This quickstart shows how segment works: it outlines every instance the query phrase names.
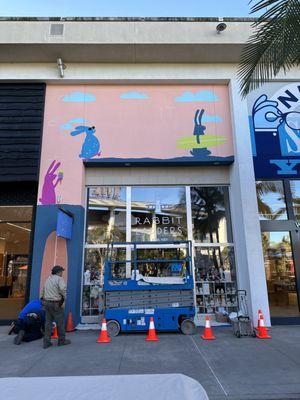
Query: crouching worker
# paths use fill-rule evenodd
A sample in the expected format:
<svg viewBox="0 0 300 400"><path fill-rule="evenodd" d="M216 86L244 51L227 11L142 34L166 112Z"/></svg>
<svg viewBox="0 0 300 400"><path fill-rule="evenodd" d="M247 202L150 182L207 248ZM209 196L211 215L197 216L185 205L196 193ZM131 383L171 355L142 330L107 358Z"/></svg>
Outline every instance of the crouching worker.
<svg viewBox="0 0 300 400"><path fill-rule="evenodd" d="M60 266L54 266L52 269L52 275L49 276L46 281L43 290L44 308L45 306L46 316L45 329L44 342L43 346L45 350L52 345L51 341L51 337L53 322L55 322L57 327L58 337L58 346L68 345L72 342L65 338L65 315L63 306L66 296L67 289L64 280L62 276L64 268Z"/></svg>
<svg viewBox="0 0 300 400"><path fill-rule="evenodd" d="M10 330L9 334L14 333L18 335L14 339L14 344L20 345L22 341L26 342L30 342L36 340L41 339L43 336L45 321L45 312L41 300L33 300L26 305L20 313L16 322L14 322Z"/></svg>

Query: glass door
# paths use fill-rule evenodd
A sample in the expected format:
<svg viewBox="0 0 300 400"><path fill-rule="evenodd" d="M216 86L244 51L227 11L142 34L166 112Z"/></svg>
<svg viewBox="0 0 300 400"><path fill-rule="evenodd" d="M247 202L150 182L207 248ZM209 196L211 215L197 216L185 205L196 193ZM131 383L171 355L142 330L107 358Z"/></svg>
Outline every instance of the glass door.
<svg viewBox="0 0 300 400"><path fill-rule="evenodd" d="M262 241L264 257L264 261L266 276L270 309L271 317L300 317L297 292L297 283L293 249L291 243L291 236L289 231L262 231Z"/></svg>
<svg viewBox="0 0 300 400"><path fill-rule="evenodd" d="M0 209L0 319L8 320L9 319L15 319L24 305L28 267L28 262L31 230L32 212L33 206L1 206Z"/></svg>

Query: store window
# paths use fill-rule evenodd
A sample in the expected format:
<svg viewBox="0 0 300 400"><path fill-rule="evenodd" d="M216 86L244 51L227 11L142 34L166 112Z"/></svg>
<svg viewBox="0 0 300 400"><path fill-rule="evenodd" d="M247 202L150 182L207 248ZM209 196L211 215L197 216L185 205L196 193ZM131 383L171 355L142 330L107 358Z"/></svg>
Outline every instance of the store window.
<svg viewBox="0 0 300 400"><path fill-rule="evenodd" d="M227 315L236 310L237 305L236 301L236 279L234 257L234 250L232 246L216 246L212 247L196 247L194 253L196 292L196 298L198 310L200 314L220 312Z"/></svg>
<svg viewBox="0 0 300 400"><path fill-rule="evenodd" d="M295 219L298 221L300 221L300 180L291 180L290 183L291 192L292 196L292 202Z"/></svg>
<svg viewBox="0 0 300 400"><path fill-rule="evenodd" d="M1 206L0 209L0 319L14 319L24 305L26 284L28 269L28 261L30 242L31 226L33 206Z"/></svg>
<svg viewBox="0 0 300 400"><path fill-rule="evenodd" d="M186 255L184 248L168 248L164 241L191 240L193 243L194 264L196 283L196 296L197 312L201 314L220 311L228 314L236 309L236 301L234 294L237 288L234 259L234 250L232 237L228 187L224 186L171 186L159 186L109 187L89 187L86 233L85 258L83 276L82 317L83 322L95 322L103 310L103 302L102 293L104 266L108 242L142 242L137 252L137 265L140 273L146 276L168 276L168 261L163 269L154 259L183 259ZM130 245L118 244L115 249L118 260L123 262L116 263L112 272L115 279L130 278L134 257Z"/></svg>
<svg viewBox="0 0 300 400"><path fill-rule="evenodd" d="M262 241L267 285L271 316L274 317L292 317L300 315L298 304L298 300L296 282L296 274L290 235L289 231L275 232L266 232L262 232Z"/></svg>
<svg viewBox="0 0 300 400"><path fill-rule="evenodd" d="M102 298L103 274L103 270L104 262L106 255L106 248L100 248L96 249L85 249L85 257L83 277L83 286L82 309L82 315L85 316L98 315L102 310L103 305Z"/></svg>
<svg viewBox="0 0 300 400"><path fill-rule="evenodd" d="M256 186L257 198L259 213L260 220L287 220L287 212L285 196L284 189L282 181L257 181Z"/></svg>
<svg viewBox="0 0 300 400"><path fill-rule="evenodd" d="M185 187L133 187L131 194L131 235L132 241L162 241L183 240L187 238L186 196Z"/></svg>
<svg viewBox="0 0 300 400"><path fill-rule="evenodd" d="M88 189L88 202L87 225L86 242L89 244L96 244L107 243L113 241L126 241L126 188L122 187L96 187Z"/></svg>
<svg viewBox="0 0 300 400"><path fill-rule="evenodd" d="M186 268L186 258L187 254L185 246L180 248L157 248L137 249L137 268L140 274L147 277L165 277L172 276L172 272L171 267L175 260L180 261L183 266L184 271Z"/></svg>
<svg viewBox="0 0 300 400"><path fill-rule="evenodd" d="M228 187L216 186L214 187L191 187L191 200L192 214L193 236L194 240L198 242L213 243L221 243L232 242L232 238L230 218Z"/></svg>

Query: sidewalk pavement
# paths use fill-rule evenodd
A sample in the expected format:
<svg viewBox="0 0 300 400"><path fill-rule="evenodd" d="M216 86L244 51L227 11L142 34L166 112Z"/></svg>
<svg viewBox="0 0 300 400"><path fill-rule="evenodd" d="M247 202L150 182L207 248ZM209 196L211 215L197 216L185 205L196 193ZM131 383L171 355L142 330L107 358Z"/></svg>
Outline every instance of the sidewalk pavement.
<svg viewBox="0 0 300 400"><path fill-rule="evenodd" d="M245 337L239 339L233 336L231 328L214 328L217 341L203 341L198 333L192 337L179 334L159 334L159 342L146 343L144 334L123 334L113 338L111 344L96 344L98 331L78 331L68 334L73 344L63 347L52 347L46 350L42 349L42 341L23 343L19 346L13 345L13 336L6 335L7 327L0 327L0 377L32 377L94 375L160 374L175 373L182 373L200 382L212 400L300 399L300 326L278 326L271 329L272 340L262 340Z"/></svg>

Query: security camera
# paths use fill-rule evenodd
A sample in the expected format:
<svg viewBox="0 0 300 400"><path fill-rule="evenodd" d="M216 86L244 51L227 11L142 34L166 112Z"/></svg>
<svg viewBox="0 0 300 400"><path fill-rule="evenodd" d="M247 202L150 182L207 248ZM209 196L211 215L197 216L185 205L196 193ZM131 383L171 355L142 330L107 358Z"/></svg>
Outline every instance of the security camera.
<svg viewBox="0 0 300 400"><path fill-rule="evenodd" d="M227 24L223 22L219 23L216 27L217 33L219 34L227 28Z"/></svg>

